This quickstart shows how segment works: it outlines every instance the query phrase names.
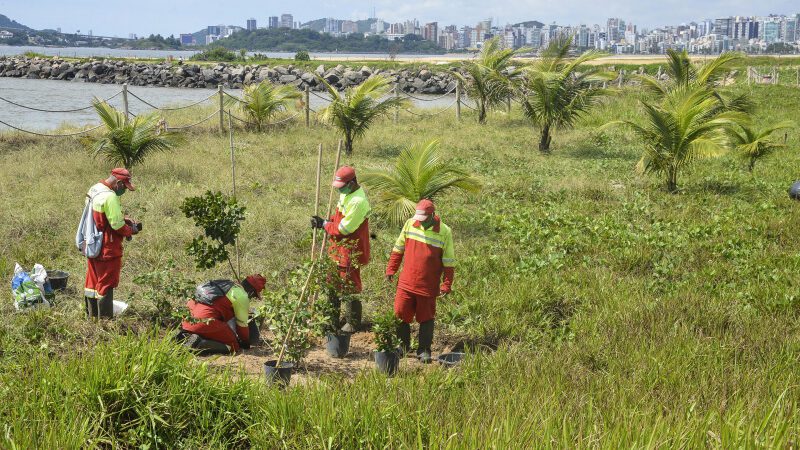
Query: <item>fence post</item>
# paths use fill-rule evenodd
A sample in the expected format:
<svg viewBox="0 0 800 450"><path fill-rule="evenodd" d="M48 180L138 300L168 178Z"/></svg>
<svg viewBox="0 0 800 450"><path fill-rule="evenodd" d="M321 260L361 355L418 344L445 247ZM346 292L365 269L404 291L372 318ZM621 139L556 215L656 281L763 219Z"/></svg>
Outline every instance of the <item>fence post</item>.
<svg viewBox="0 0 800 450"><path fill-rule="evenodd" d="M310 89L308 85L306 85L305 88L305 123L306 127L310 127Z"/></svg>
<svg viewBox="0 0 800 450"><path fill-rule="evenodd" d="M122 92L123 108L125 116L125 123L129 122L128 121L129 115L128 90L128 86L127 83L124 83L122 87Z"/></svg>
<svg viewBox="0 0 800 450"><path fill-rule="evenodd" d="M219 83L218 87L219 105L219 128L220 132L224 132L224 96L223 85Z"/></svg>
<svg viewBox="0 0 800 450"><path fill-rule="evenodd" d="M394 123L397 124L399 119L399 106L395 108ZM399 94L399 83L395 83L395 98L399 99L400 95Z"/></svg>
<svg viewBox="0 0 800 450"><path fill-rule="evenodd" d="M748 87L751 83L751 68L749 65L747 68L747 81Z"/></svg>
<svg viewBox="0 0 800 450"><path fill-rule="evenodd" d="M618 84L618 88L622 88L623 83L624 71L625 70L621 70L619 71Z"/></svg>
<svg viewBox="0 0 800 450"><path fill-rule="evenodd" d="M459 120L460 122L461 116L461 87L460 83L457 83L456 88L456 114L457 120Z"/></svg>

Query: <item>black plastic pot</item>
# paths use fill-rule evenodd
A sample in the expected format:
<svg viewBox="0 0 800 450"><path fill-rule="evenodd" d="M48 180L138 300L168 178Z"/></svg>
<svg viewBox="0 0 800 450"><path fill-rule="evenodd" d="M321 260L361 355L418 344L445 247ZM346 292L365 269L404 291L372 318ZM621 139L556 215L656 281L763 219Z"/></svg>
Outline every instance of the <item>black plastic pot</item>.
<svg viewBox="0 0 800 450"><path fill-rule="evenodd" d="M294 365L293 363L283 361L278 369L276 368L277 360L272 360L265 362L264 366L266 378L268 383L276 383L285 386L289 384Z"/></svg>
<svg viewBox="0 0 800 450"><path fill-rule="evenodd" d="M251 320L248 324L249 332L249 337L250 345L253 346L260 344L260 330L259 326L256 322L256 320Z"/></svg>
<svg viewBox="0 0 800 450"><path fill-rule="evenodd" d="M440 355L437 359L440 364L444 367L449 368L453 367L460 363L464 357L465 353L461 352L453 352L449 353L445 353Z"/></svg>
<svg viewBox="0 0 800 450"><path fill-rule="evenodd" d="M62 291L66 290L69 276L69 273L67 272L57 270L47 271L47 277L53 290Z"/></svg>
<svg viewBox="0 0 800 450"><path fill-rule="evenodd" d="M326 335L326 350L329 356L336 358L342 358L346 356L349 350L351 334L349 333L330 333Z"/></svg>
<svg viewBox="0 0 800 450"><path fill-rule="evenodd" d="M395 374L398 370L400 358L400 349L392 351L375 351L374 353L376 365L378 370L389 375Z"/></svg>

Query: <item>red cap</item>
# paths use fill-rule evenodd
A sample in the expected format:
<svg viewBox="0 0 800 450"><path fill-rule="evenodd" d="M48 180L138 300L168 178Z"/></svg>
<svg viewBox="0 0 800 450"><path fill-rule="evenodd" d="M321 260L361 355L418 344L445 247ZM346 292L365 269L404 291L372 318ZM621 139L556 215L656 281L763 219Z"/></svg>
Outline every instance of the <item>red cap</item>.
<svg viewBox="0 0 800 450"><path fill-rule="evenodd" d="M430 199L424 199L419 201L416 207L415 216L412 218L417 221L423 222L428 219L429 216L435 214L435 205Z"/></svg>
<svg viewBox="0 0 800 450"><path fill-rule="evenodd" d="M333 187L338 188L342 187L354 179L356 176L354 168L347 166L343 166L336 171L332 185Z"/></svg>
<svg viewBox="0 0 800 450"><path fill-rule="evenodd" d="M132 177L130 173L127 169L123 168L116 168L112 170L111 175L115 177L115 178L123 183L127 189L131 191L135 191L135 186L131 182Z"/></svg>
<svg viewBox="0 0 800 450"><path fill-rule="evenodd" d="M261 293L265 287L266 283L266 279L260 274L253 274L246 277L245 281L247 281L250 286L254 289L258 298L261 298Z"/></svg>

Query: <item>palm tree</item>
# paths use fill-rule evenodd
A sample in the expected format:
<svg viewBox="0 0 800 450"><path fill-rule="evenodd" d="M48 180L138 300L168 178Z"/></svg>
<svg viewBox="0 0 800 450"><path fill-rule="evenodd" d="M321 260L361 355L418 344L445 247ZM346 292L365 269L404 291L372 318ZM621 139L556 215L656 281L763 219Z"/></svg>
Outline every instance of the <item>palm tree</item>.
<svg viewBox="0 0 800 450"><path fill-rule="evenodd" d="M762 130L758 130L753 127L746 125L728 129L728 135L734 149L739 156L748 161L748 169L752 174L756 161L765 157L777 150L786 147L785 144L778 143L772 139L772 134L778 131L795 127L792 121L784 121L766 128Z"/></svg>
<svg viewBox="0 0 800 450"><path fill-rule="evenodd" d="M604 125L623 124L631 128L643 141L645 148L644 154L637 165L639 171L659 174L664 176L667 191L673 193L677 191L677 183L679 172L698 158L716 156L729 149L728 128L747 122L749 116L743 112L726 110L719 107L719 101L712 91L703 86L693 85L672 87L665 95L661 102L655 104L642 101L645 114L644 123L640 124L630 121L617 121Z"/></svg>
<svg viewBox="0 0 800 450"><path fill-rule="evenodd" d="M391 97L381 100L381 98L389 93L390 88L388 78L381 76L373 76L357 87L348 88L343 95L322 78L318 78L328 90L331 100L331 104L320 112L321 119L334 125L344 137L346 154L352 154L354 140L363 136L376 119L389 113L395 108L404 107L409 103L407 99L396 97Z"/></svg>
<svg viewBox="0 0 800 450"><path fill-rule="evenodd" d="M550 150L552 131L557 128L571 128L580 117L588 112L608 91L602 88L602 82L613 79L613 75L602 72L596 67L582 67L582 64L600 57L602 53L595 51L588 51L576 58L570 60L568 55L572 42L571 38L552 40L548 47L542 52L540 60L533 66L527 69L522 94L523 113L534 125L540 128L539 150L546 153Z"/></svg>
<svg viewBox="0 0 800 450"><path fill-rule="evenodd" d="M478 192L481 188L480 182L475 178L444 159L437 139L425 143L414 145L402 151L394 163L394 167L387 169L366 171L362 176L362 182L377 194L376 211L393 225L400 225L413 214L417 203L424 198L432 199L451 189L455 188L470 192Z"/></svg>
<svg viewBox="0 0 800 450"><path fill-rule="evenodd" d="M486 121L487 111L500 106L514 95L522 70L511 66L513 57L523 50L501 49L499 36L484 42L480 52L474 61L463 62L462 67L468 76L453 71L453 74L465 88L468 97L475 101L478 114L478 122L483 125Z"/></svg>
<svg viewBox="0 0 800 450"><path fill-rule="evenodd" d="M158 151L165 151L173 149L183 142L182 136L165 130L160 117L156 114L139 115L132 120L127 120L126 115L103 101L94 100L93 106L106 128L105 134L98 138L88 138L88 143L94 156L103 155L111 164L120 165L128 169L142 163L151 154Z"/></svg>
<svg viewBox="0 0 800 450"><path fill-rule="evenodd" d="M300 92L291 85L276 86L267 81L263 81L257 84L252 84L244 88L242 100L235 100L238 106L256 128L259 132L279 112L287 110L291 100L299 99L301 96Z"/></svg>
<svg viewBox="0 0 800 450"><path fill-rule="evenodd" d="M729 73L732 64L741 61L744 56L736 52L725 52L712 60L699 66L692 63L686 50L680 51L668 49L666 71L668 79L663 81L646 74L636 76L642 83L643 87L661 97L665 96L670 89L687 86L691 84L705 86L712 89Z"/></svg>

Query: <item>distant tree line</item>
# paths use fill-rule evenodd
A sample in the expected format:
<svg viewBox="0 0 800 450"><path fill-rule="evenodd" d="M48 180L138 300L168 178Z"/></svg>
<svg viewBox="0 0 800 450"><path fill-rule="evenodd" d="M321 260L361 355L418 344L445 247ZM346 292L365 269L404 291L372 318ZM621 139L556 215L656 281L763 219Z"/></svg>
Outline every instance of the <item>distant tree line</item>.
<svg viewBox="0 0 800 450"><path fill-rule="evenodd" d="M431 54L444 53L444 50L433 43L413 34L407 35L401 40L395 40L391 41L379 36L356 33L341 37L335 37L327 33L321 33L308 29L293 30L289 29L263 29L251 31L242 31L234 33L229 37L220 40L211 45L233 49L245 49L253 51L278 51L295 52L301 50L321 52L337 52L418 53L427 53Z"/></svg>

